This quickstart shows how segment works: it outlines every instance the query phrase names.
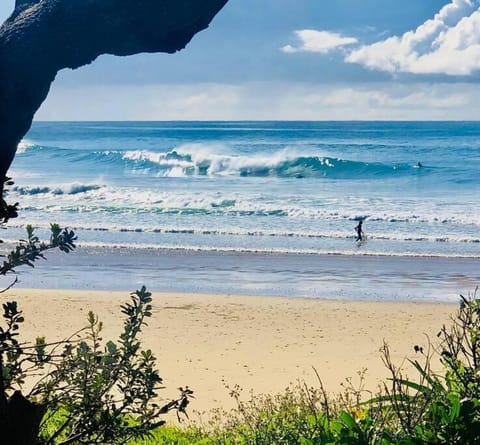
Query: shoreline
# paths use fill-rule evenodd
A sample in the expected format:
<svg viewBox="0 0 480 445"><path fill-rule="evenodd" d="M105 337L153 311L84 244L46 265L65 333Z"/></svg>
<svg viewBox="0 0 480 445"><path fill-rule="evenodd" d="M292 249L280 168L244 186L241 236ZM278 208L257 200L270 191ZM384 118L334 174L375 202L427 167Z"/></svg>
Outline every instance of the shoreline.
<svg viewBox="0 0 480 445"><path fill-rule="evenodd" d="M381 361L379 350L385 340L390 345L393 361L399 365L407 358L418 358L412 347L416 344L426 346L426 335L432 340L443 324L447 322L458 306L449 303L407 302L382 302L323 299L229 295L213 295L194 293L153 292L153 315L143 333L143 347L152 349L166 389L159 392L161 397L168 399L176 395L175 388L188 385L196 392L190 411L204 413L219 407L227 409L235 406L226 386L233 388L236 384L243 388L242 399L248 399L250 390L256 393L278 393L300 379L311 385L317 384L313 367L317 370L328 392L333 393L341 391L341 383L350 376L357 383L357 372L367 367L366 387L373 391L388 374ZM35 336L45 335L48 341L58 341L85 325L88 311L92 310L105 325L103 338L115 340L122 326L120 307L129 297L129 293L116 291L24 289L15 287L1 296L3 301L16 300L26 319L20 329L22 340L34 340Z"/></svg>
<svg viewBox="0 0 480 445"><path fill-rule="evenodd" d="M172 292L190 293L280 296L300 298L382 301L406 301L457 302L459 294L467 295L472 293L480 282L479 260L468 258L393 257L367 256L292 254L263 254L169 250L154 249L150 250L77 247L76 251L67 255L53 251L48 253L46 262L37 262L35 269L19 269L17 287L26 288L104 290L133 290L145 284L150 290ZM12 282L5 278L0 283L0 288L6 287Z"/></svg>
<svg viewBox="0 0 480 445"><path fill-rule="evenodd" d="M387 258L463 259L480 260L480 251L476 249L465 251L459 248L431 250L432 245L446 246L458 244L462 246L470 245L476 247L480 244L480 238L467 235L459 239L451 239L447 236L439 237L409 237L387 240L393 243L399 242L403 245L385 245L385 236L370 234L368 243L357 245L354 235L347 235L336 238L341 244L328 244L314 247L302 243L300 247L284 246L271 246L261 242L240 244L235 242L235 239L255 237L258 233L225 233L224 231L206 230L196 233L194 229L153 229L137 227L116 230L103 227L80 227L61 221L62 226L75 231L81 241L76 244L78 248L84 250L98 250L105 249L113 251L157 251L214 254L246 255L315 256L378 257ZM16 232L16 236L2 239L7 247L14 246L24 235L24 225L32 224L40 238L49 239L49 228L25 220L22 224L9 227L11 235ZM317 235L310 234L302 235L290 233L279 234L266 232L260 238L278 238L302 240L328 240L330 235L321 234ZM231 242L208 245L201 242L201 238L197 238L197 244L193 243L191 236L210 236L210 235L231 237ZM121 240L112 236L116 233L143 237L136 240L129 239ZM107 241L91 235L100 233L106 235ZM162 242L157 236L166 237ZM146 241L150 235L155 238ZM419 243L425 243L422 250Z"/></svg>
<svg viewBox="0 0 480 445"><path fill-rule="evenodd" d="M84 250L100 250L119 251L148 252L165 252L193 254L198 253L204 254L231 255L283 256L332 257L337 257L360 258L364 257L383 258L395 258L437 260L480 260L480 252L472 254L464 253L453 253L449 254L437 253L390 252L361 250L360 246L355 248L358 250L344 251L319 251L304 249L297 250L293 249L272 248L256 249L247 247L243 248L237 247L210 247L161 245L155 244L138 244L134 243L114 244L100 242L83 242L77 243L77 249ZM18 239L8 239L2 238L3 244L9 248L14 246L18 243ZM66 225L66 228L76 231L76 227L70 227ZM479 243L475 241L473 242L475 245ZM132 233L138 231L132 230Z"/></svg>

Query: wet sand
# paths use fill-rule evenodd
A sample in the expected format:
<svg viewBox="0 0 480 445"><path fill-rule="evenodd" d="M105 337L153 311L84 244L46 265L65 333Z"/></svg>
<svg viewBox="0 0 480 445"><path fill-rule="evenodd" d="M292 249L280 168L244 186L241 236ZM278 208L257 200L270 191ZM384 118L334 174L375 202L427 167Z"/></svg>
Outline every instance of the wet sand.
<svg viewBox="0 0 480 445"><path fill-rule="evenodd" d="M421 256L322 255L302 254L205 251L95 247L80 247L73 253L68 255L52 251L47 254L48 261L37 263L35 269L19 268L19 281L16 287L56 289L134 290L146 284L151 290L186 293L260 295L378 301L457 302L459 293L466 295L474 290L480 281L479 258L449 258ZM0 286L6 287L11 281L9 276L5 281L0 281Z"/></svg>

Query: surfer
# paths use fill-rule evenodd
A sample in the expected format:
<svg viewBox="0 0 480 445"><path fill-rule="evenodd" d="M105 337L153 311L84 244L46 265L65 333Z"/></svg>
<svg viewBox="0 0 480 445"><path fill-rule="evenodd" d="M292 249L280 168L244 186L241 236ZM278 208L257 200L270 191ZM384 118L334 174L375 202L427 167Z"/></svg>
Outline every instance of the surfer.
<svg viewBox="0 0 480 445"><path fill-rule="evenodd" d="M360 220L358 224L355 228L356 232L357 232L357 236L356 240L357 242L362 241L363 241L364 235L362 226L363 222L363 220Z"/></svg>

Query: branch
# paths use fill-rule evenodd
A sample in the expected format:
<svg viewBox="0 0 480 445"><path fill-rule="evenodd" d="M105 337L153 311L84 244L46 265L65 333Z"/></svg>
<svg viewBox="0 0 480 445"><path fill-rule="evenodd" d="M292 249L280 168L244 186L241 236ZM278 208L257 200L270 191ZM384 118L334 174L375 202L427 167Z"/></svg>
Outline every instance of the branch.
<svg viewBox="0 0 480 445"><path fill-rule="evenodd" d="M0 179L4 176L14 156L18 144L29 129L34 115L46 97L58 71L65 68L74 69L90 63L103 54L125 56L145 52L160 52L173 53L184 48L196 33L206 28L228 0L119 0L16 0L16 10L0 29Z"/></svg>
<svg viewBox="0 0 480 445"><path fill-rule="evenodd" d="M3 293L7 291L13 287L18 281L18 276L15 276L15 278L13 282L5 288L4 287L1 291L0 289L0 293Z"/></svg>

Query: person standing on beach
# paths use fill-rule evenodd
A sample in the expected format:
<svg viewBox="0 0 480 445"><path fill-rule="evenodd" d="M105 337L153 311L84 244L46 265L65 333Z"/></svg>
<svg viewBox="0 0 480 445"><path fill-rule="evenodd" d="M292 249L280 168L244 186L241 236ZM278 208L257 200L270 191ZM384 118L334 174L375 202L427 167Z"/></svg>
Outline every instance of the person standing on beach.
<svg viewBox="0 0 480 445"><path fill-rule="evenodd" d="M356 232L357 232L357 236L356 241L362 241L363 239L363 227L362 229L363 220L360 220L358 224L355 228Z"/></svg>

